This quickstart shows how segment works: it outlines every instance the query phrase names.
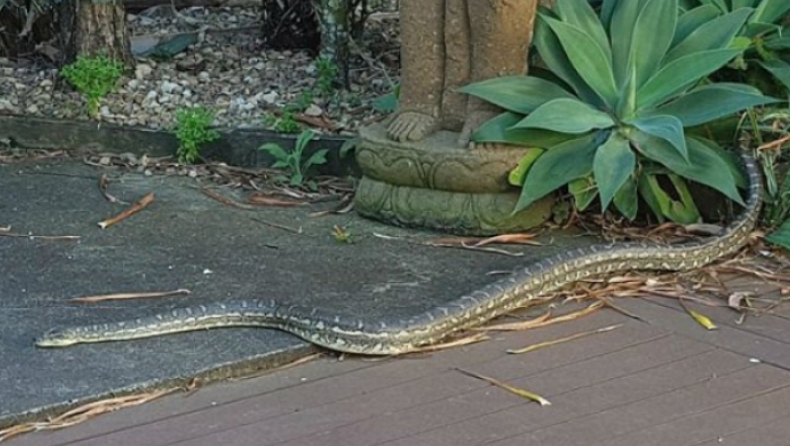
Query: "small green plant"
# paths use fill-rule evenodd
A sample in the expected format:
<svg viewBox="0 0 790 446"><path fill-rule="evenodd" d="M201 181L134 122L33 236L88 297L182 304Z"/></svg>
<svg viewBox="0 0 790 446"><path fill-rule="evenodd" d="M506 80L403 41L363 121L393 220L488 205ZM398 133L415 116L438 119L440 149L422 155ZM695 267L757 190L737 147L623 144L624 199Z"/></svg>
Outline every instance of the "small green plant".
<svg viewBox="0 0 790 446"><path fill-rule="evenodd" d="M312 130L306 130L301 133L296 142L292 151L288 152L278 144L274 143L267 143L261 146L260 150L264 151L270 154L275 160L271 167L284 169L288 176L278 178L282 181L288 182L291 186L302 187L305 183L306 175L311 167L326 163L326 159L327 149L321 149L316 151L308 158L304 159L305 155L304 152L309 142L314 138L315 134ZM315 183L308 182L307 184L311 189L315 189Z"/></svg>
<svg viewBox="0 0 790 446"><path fill-rule="evenodd" d="M206 143L213 141L219 138L219 132L208 127L213 123L214 117L212 112L203 107L180 108L176 114L176 126L175 130L179 145L177 152L178 157L181 162L192 163L199 157L200 148Z"/></svg>
<svg viewBox="0 0 790 446"><path fill-rule="evenodd" d="M296 113L292 107L286 106L281 111L279 117L273 113L268 112L263 115L262 121L265 126L272 129L277 132L291 134L298 133L303 129L296 120Z"/></svg>
<svg viewBox="0 0 790 446"><path fill-rule="evenodd" d="M335 81L337 78L339 71L337 64L333 60L326 58L320 58L316 60L316 66L318 74L315 87L321 95L322 94L327 95L331 93L333 89Z"/></svg>
<svg viewBox="0 0 790 446"><path fill-rule="evenodd" d="M686 179L711 187L737 203L744 204L737 187L746 187L746 179L732 156L712 141L687 130L733 115L747 108L777 102L749 85L733 83L710 83L706 78L742 54L747 46L736 37L754 9L745 8L703 19L690 28L678 20L678 0L603 0L599 17L586 0L557 0L553 10L541 8L536 22L534 44L549 74L495 78L464 87L462 91L502 107L507 111L483 125L472 138L478 142L493 142L538 148L543 151L529 166L518 166L525 171L517 211L566 184L581 211L598 197L602 211L612 205L631 221L636 218L640 196L660 222L669 219L681 223L697 222L701 218L686 184Z"/></svg>
<svg viewBox="0 0 790 446"><path fill-rule="evenodd" d="M351 232L345 228L339 225L334 225L332 232L333 237L337 243L345 243L349 244L353 243Z"/></svg>
<svg viewBox="0 0 790 446"><path fill-rule="evenodd" d="M84 96L88 104L88 112L90 116L97 116L101 100L115 89L117 83L124 71L123 63L110 59L104 55L99 55L95 57L78 56L74 62L62 68L61 75Z"/></svg>

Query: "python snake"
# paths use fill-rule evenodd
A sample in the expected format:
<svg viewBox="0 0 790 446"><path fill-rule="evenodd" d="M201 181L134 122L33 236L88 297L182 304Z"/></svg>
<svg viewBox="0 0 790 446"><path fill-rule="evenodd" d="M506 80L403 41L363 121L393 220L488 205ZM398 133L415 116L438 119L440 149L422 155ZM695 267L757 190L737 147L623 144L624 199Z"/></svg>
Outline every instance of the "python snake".
<svg viewBox="0 0 790 446"><path fill-rule="evenodd" d="M739 250L745 245L758 217L761 202L762 184L758 168L752 156L743 155L749 186L745 211L719 235L704 240L675 245L635 242L592 246L562 253L516 271L511 275L440 307L408 319L381 321L373 324L320 313L318 309L281 305L269 300L231 302L175 310L170 313L129 321L53 330L36 340L38 347L63 347L74 344L135 339L188 331L237 326L274 328L294 334L309 342L332 350L367 355L388 355L405 353L440 341L452 333L478 325L518 308L546 293L589 276L634 269L679 271L697 268Z"/></svg>

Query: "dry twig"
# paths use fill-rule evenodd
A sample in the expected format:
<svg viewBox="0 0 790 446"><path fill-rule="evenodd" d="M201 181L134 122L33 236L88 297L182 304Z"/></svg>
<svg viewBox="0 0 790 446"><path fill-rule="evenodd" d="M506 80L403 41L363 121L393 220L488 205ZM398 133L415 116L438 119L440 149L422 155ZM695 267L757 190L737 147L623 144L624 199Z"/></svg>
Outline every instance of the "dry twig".
<svg viewBox="0 0 790 446"><path fill-rule="evenodd" d="M149 193L126 209L126 210L115 216L98 223L100 228L105 229L123 220L128 218L144 209L154 201L155 197L153 193Z"/></svg>

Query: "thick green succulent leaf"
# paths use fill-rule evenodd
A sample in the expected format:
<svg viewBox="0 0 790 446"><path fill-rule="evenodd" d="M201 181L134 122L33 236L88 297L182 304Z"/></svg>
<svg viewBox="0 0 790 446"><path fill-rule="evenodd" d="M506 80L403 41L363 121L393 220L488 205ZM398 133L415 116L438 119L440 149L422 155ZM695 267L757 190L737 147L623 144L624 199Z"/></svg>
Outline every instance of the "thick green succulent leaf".
<svg viewBox="0 0 790 446"><path fill-rule="evenodd" d="M786 89L790 90L790 64L780 59L771 59L773 60L757 61L757 62L762 68L771 73L771 75L784 85Z"/></svg>
<svg viewBox="0 0 790 446"><path fill-rule="evenodd" d="M742 27L753 10L748 8L742 8L738 10L718 17L700 26L695 30L685 39L674 47L667 55L664 61L664 65L681 57L709 50L726 49Z"/></svg>
<svg viewBox="0 0 790 446"><path fill-rule="evenodd" d="M514 186L522 186L527 173L534 163L545 151L545 150L537 148L532 148L525 153L519 161L517 165L508 175L508 183Z"/></svg>
<svg viewBox="0 0 790 446"><path fill-rule="evenodd" d="M765 44L766 48L773 51L784 51L790 49L790 27L785 27L778 35L766 39Z"/></svg>
<svg viewBox="0 0 790 446"><path fill-rule="evenodd" d="M630 146L630 142L616 132L612 132L608 140L598 148L595 154L593 165L594 177L599 190L602 210L606 210L617 192L633 173L636 167L636 157Z"/></svg>
<svg viewBox="0 0 790 446"><path fill-rule="evenodd" d="M624 184L617 192L614 197L613 202L618 211L626 217L629 221L633 221L636 217L638 209L638 195L637 182L633 176L628 178Z"/></svg>
<svg viewBox="0 0 790 446"><path fill-rule="evenodd" d="M634 86L638 89L654 74L669 49L675 33L677 18L677 0L648 0L639 14L632 32L632 39L627 70L634 73ZM628 82L624 79L617 78L621 87Z"/></svg>
<svg viewBox="0 0 790 446"><path fill-rule="evenodd" d="M685 185L680 178L673 174L667 175L675 189L674 195L681 197L679 201L671 198L661 186L656 175L652 174L647 174L640 177L639 188L640 194L660 221L663 221L664 217L668 218L674 222L684 224L697 223L700 219L700 215L698 210Z"/></svg>
<svg viewBox="0 0 790 446"><path fill-rule="evenodd" d="M759 37L764 38L771 35L781 33L781 27L775 24L755 22L751 22L746 24L741 32L741 35L752 40L753 40Z"/></svg>
<svg viewBox="0 0 790 446"><path fill-rule="evenodd" d="M571 87L578 97L588 103L595 105L604 104L598 96L587 84L575 69L568 58L559 40L545 20L547 13L541 13L537 15L535 24L533 42L538 51L541 59L551 72Z"/></svg>
<svg viewBox="0 0 790 446"><path fill-rule="evenodd" d="M592 174L588 176L576 179L568 183L568 191L573 195L576 209L580 212L586 210L598 194L598 190L593 179Z"/></svg>
<svg viewBox="0 0 790 446"><path fill-rule="evenodd" d="M688 162L666 141L640 131L633 131L630 136L638 151L647 158L667 167L672 172L694 181L708 186L719 191L732 200L742 205L745 203L738 192L735 179L728 164L731 160L725 158L696 139L688 138L686 142L689 156Z"/></svg>
<svg viewBox="0 0 790 446"><path fill-rule="evenodd" d="M688 162L688 155L683 124L677 117L669 115L655 115L653 116L643 117L626 121L626 123L633 126L646 133L664 140L670 143L673 148Z"/></svg>
<svg viewBox="0 0 790 446"><path fill-rule="evenodd" d="M657 219L659 223L663 223L667 220L662 210L668 197L659 197L654 190L657 189L657 182L654 174L641 173L637 180L637 189L639 194Z"/></svg>
<svg viewBox="0 0 790 446"><path fill-rule="evenodd" d="M736 10L740 8L752 8L757 6L762 0L731 0L732 6L731 10Z"/></svg>
<svg viewBox="0 0 790 446"><path fill-rule="evenodd" d="M526 115L547 102L559 98L574 98L572 94L554 83L533 76L509 76L505 77L497 77L468 85L458 89L463 93L475 96L507 110Z"/></svg>
<svg viewBox="0 0 790 446"><path fill-rule="evenodd" d="M786 220L788 221L783 222L781 226L771 233L766 236L766 240L771 243L779 246L787 250L790 250L790 220Z"/></svg>
<svg viewBox="0 0 790 446"><path fill-rule="evenodd" d="M576 99L556 99L542 105L513 127L515 129L523 129L530 128L541 129L564 133L577 134L585 133L595 129L604 129L613 127L616 123L608 114L598 110Z"/></svg>
<svg viewBox="0 0 790 446"><path fill-rule="evenodd" d="M751 21L757 23L771 23L778 22L790 9L790 3L786 0L762 0L757 7L753 17L752 17Z"/></svg>
<svg viewBox="0 0 790 446"><path fill-rule="evenodd" d="M674 100L652 111L645 112L644 116L663 115L669 115L677 117L682 123L684 127L696 126L729 116L747 108L778 102L778 99L762 95L758 89L744 84L726 83L718 83L701 86Z"/></svg>
<svg viewBox="0 0 790 446"><path fill-rule="evenodd" d="M628 67L631 54L632 37L639 14L648 0L621 0L617 4L612 14L609 34L611 39L612 49L612 55L614 75L618 85L622 85L623 81L629 73Z"/></svg>
<svg viewBox="0 0 790 446"><path fill-rule="evenodd" d="M594 156L599 143L599 135L591 134L561 144L547 151L539 157L527 174L521 195L517 204L515 212L521 211L534 202L573 180L592 174Z"/></svg>
<svg viewBox="0 0 790 446"><path fill-rule="evenodd" d="M700 52L681 57L665 65L637 91L637 109L643 109L656 106L665 102L684 90L692 86L710 74L722 67L742 52L742 49L721 49Z"/></svg>
<svg viewBox="0 0 790 446"><path fill-rule="evenodd" d="M719 157L724 160L731 174L735 180L735 183L738 188L745 189L749 187L749 180L742 168L738 155L729 151L725 150L715 142L703 136L690 136L686 139L694 140L695 142L703 145L713 152Z"/></svg>
<svg viewBox="0 0 790 446"><path fill-rule="evenodd" d="M553 10L564 22L577 27L583 31L595 41L597 45L603 49L607 58L607 62L611 65L611 49L608 37L604 28L598 15L593 9L588 0L556 0Z"/></svg>
<svg viewBox="0 0 790 446"><path fill-rule="evenodd" d="M687 38L694 31L704 24L723 14L722 11L713 5L702 5L683 13L678 19L676 30L672 45L673 47Z"/></svg>
<svg viewBox="0 0 790 446"><path fill-rule="evenodd" d="M618 4L621 0L603 0L600 9L600 13L601 21L605 29L609 30L612 19L613 14Z"/></svg>
<svg viewBox="0 0 790 446"><path fill-rule="evenodd" d="M544 15L543 19L549 25L559 41L573 67L587 84L605 104L612 108L616 105L618 94L611 65L608 61L605 50L599 46L595 40L579 28Z"/></svg>
<svg viewBox="0 0 790 446"><path fill-rule="evenodd" d="M509 112L504 112L483 124L472 136L472 141L477 142L506 144L526 147L549 148L566 141L578 138L578 135L569 134L537 129L513 129L512 127L522 120L524 116L520 114Z"/></svg>

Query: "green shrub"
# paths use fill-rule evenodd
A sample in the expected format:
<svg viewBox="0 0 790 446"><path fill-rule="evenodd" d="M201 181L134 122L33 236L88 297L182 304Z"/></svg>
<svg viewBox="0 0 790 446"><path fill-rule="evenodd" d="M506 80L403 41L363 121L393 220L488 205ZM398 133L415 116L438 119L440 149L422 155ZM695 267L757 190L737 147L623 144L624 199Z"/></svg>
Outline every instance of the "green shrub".
<svg viewBox="0 0 790 446"><path fill-rule="evenodd" d="M193 163L199 156L201 146L217 139L221 136L217 131L209 128L213 122L214 116L212 112L203 107L180 108L176 114L176 136L179 142L177 153L180 162Z"/></svg>
<svg viewBox="0 0 790 446"><path fill-rule="evenodd" d="M611 205L630 220L636 218L640 196L660 221L667 219L684 223L698 221L700 216L686 186L686 179L711 187L738 203L744 203L737 189L746 185L746 179L732 156L711 140L688 133L687 129L730 116L747 108L775 102L755 88L738 83L709 83L707 77L742 54L747 45L735 38L754 10L749 7L702 20L690 27L678 19L678 0L603 0L599 17L586 0L558 0L553 10L539 9L533 42L547 70L543 74L497 78L466 86L461 90L502 107L507 111L483 125L472 138L477 142L493 142L540 148L545 151L529 166L519 166L526 172L517 211L567 184L582 211L597 195L603 211Z"/></svg>
<svg viewBox="0 0 790 446"><path fill-rule="evenodd" d="M108 94L113 91L124 70L124 66L121 62L112 60L103 55L94 57L88 57L80 56L71 64L64 66L61 71L61 75L85 97L88 104L88 112L92 117L98 114L100 101Z"/></svg>

